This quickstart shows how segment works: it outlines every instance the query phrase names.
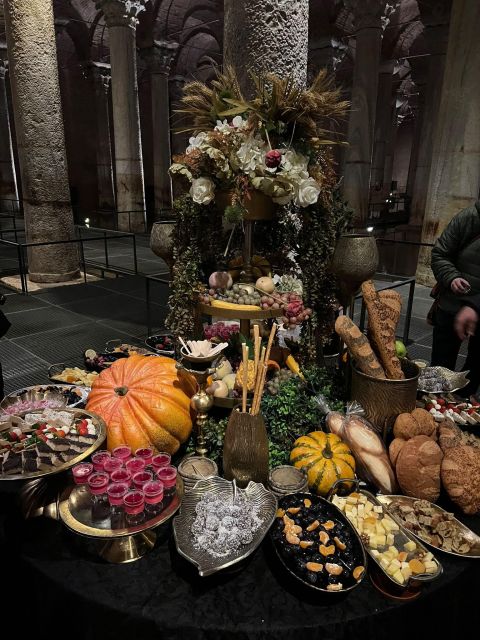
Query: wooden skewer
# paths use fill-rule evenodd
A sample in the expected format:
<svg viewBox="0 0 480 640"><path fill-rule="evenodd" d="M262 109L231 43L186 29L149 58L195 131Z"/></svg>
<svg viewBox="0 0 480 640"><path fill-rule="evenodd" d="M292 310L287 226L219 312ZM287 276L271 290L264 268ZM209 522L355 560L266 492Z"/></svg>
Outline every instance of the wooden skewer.
<svg viewBox="0 0 480 640"><path fill-rule="evenodd" d="M257 391L255 395L252 407L252 415L257 415L260 408L261 398L263 394L266 378L268 367L268 361L270 357L270 354L277 327L277 323L273 323L268 342L264 360L263 362L263 366L258 368L261 370L260 381Z"/></svg>
<svg viewBox="0 0 480 640"><path fill-rule="evenodd" d="M259 328L258 324L254 324L254 369L255 381L256 379L257 371L258 367L258 363L260 352L260 348L261 340L259 334Z"/></svg>
<svg viewBox="0 0 480 640"><path fill-rule="evenodd" d="M261 354L259 360L257 370L257 374L255 380L254 390L254 394L252 402L252 406L250 412L253 413L253 408L255 405L257 395L260 387L261 379L261 373L263 370L263 366L265 361L266 349L264 345L261 350Z"/></svg>
<svg viewBox="0 0 480 640"><path fill-rule="evenodd" d="M245 413L247 409L247 402L248 380L248 356L249 348L244 342L242 345L243 373L242 390L242 412Z"/></svg>

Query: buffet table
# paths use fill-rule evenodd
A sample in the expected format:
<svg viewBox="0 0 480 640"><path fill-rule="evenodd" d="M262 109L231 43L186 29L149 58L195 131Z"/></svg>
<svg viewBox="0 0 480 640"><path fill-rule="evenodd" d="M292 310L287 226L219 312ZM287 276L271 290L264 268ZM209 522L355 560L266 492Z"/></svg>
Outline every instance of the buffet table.
<svg viewBox="0 0 480 640"><path fill-rule="evenodd" d="M475 576L479 566L477 561L451 557L439 551L436 555L444 567L444 574L423 591L417 599L407 603L388 600L367 580L350 594L325 596L305 590L282 571L267 539L249 560L232 571L201 579L194 568L176 553L169 522L158 530L159 540L155 549L145 557L131 564L113 565L99 561L86 541L71 534L58 522L44 518L23 521L17 511L13 494L1 497L2 513L3 555L9 587L6 605L12 620L20 621L23 636L30 631L38 638L103 639L132 637L141 640L153 638L199 640L224 638L255 639L274 638L290 640L302 638L342 639L426 637L439 638L458 633L459 625L480 623L480 612L476 600ZM477 534L480 530L480 517L463 519Z"/></svg>

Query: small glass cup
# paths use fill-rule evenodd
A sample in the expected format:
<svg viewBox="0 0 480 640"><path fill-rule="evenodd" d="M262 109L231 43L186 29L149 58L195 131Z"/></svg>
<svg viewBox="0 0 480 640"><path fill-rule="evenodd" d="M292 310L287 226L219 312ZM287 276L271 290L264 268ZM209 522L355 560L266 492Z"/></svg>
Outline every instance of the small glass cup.
<svg viewBox="0 0 480 640"><path fill-rule="evenodd" d="M103 472L93 472L88 478L88 483L92 496L98 496L105 495L107 491L108 484L110 479L108 474Z"/></svg>
<svg viewBox="0 0 480 640"><path fill-rule="evenodd" d="M156 473L160 467L169 466L171 461L171 456L167 453L161 452L153 456L151 465Z"/></svg>
<svg viewBox="0 0 480 640"><path fill-rule="evenodd" d="M104 462L104 466L103 471L111 476L112 472L121 468L122 468L123 464L121 459L117 458L109 457L111 458L107 458Z"/></svg>
<svg viewBox="0 0 480 640"><path fill-rule="evenodd" d="M139 524L143 521L144 515L145 500L143 492L138 490L133 490L126 493L123 498L123 503L126 515L126 520L128 525L133 526Z"/></svg>
<svg viewBox="0 0 480 640"><path fill-rule="evenodd" d="M129 470L124 468L120 468L113 471L110 475L110 481L117 483L126 483L129 487L131 482L131 474Z"/></svg>
<svg viewBox="0 0 480 640"><path fill-rule="evenodd" d="M88 485L90 489L91 497L91 513L93 521L101 521L108 517L110 509L107 497L107 490L109 482L109 475L103 472L93 472L88 479Z"/></svg>
<svg viewBox="0 0 480 640"><path fill-rule="evenodd" d="M132 452L130 447L126 445L119 445L112 450L112 457L117 458L121 460L124 465L132 456Z"/></svg>
<svg viewBox="0 0 480 640"><path fill-rule="evenodd" d="M134 487L139 490L143 490L143 486L148 482L152 480L153 476L153 473L144 469L144 470L138 472L132 476L132 479Z"/></svg>
<svg viewBox="0 0 480 640"><path fill-rule="evenodd" d="M107 491L108 499L111 507L111 511L115 513L119 511L123 511L123 499L129 490L129 485L126 483L117 482L119 483L113 483L108 486Z"/></svg>
<svg viewBox="0 0 480 640"><path fill-rule="evenodd" d="M164 487L164 497L170 497L174 495L176 491L176 487L177 469L170 465L171 466L161 467L157 472L157 478L163 483Z"/></svg>
<svg viewBox="0 0 480 640"><path fill-rule="evenodd" d="M141 458L135 457L128 460L125 464L125 468L130 472L132 476L136 473L145 469L145 461Z"/></svg>
<svg viewBox="0 0 480 640"><path fill-rule="evenodd" d="M143 487L143 490L145 498L145 513L147 517L153 517L159 514L163 508L163 504L164 486L162 482L158 480L152 480L145 483Z"/></svg>
<svg viewBox="0 0 480 640"><path fill-rule="evenodd" d="M107 459L111 457L110 452L106 450L100 450L93 454L92 457L93 468L95 472L100 472L104 470L104 464Z"/></svg>
<svg viewBox="0 0 480 640"><path fill-rule="evenodd" d="M80 463L72 467L72 473L74 480L75 484L82 485L86 488L88 488L88 478L92 475L93 471L93 465L89 463Z"/></svg>
<svg viewBox="0 0 480 640"><path fill-rule="evenodd" d="M145 466L150 466L152 463L153 454L153 450L150 448L140 448L135 451L135 456L144 460L145 462Z"/></svg>

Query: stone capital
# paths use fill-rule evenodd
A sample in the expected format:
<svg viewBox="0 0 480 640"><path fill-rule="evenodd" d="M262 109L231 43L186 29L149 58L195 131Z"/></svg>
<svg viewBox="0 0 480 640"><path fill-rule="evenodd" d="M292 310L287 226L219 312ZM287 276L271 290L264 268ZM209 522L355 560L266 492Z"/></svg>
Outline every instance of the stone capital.
<svg viewBox="0 0 480 640"><path fill-rule="evenodd" d="M135 29L138 23L137 17L140 12L145 10L145 5L148 0L96 0L96 8L103 11L104 16L107 27L125 26Z"/></svg>
<svg viewBox="0 0 480 640"><path fill-rule="evenodd" d="M346 8L350 10L352 14L354 23L355 31L359 31L365 29L383 29L383 19L388 4L387 0L344 0Z"/></svg>
<svg viewBox="0 0 480 640"><path fill-rule="evenodd" d="M95 91L97 94L104 95L108 95L111 77L111 68L109 64L91 61L87 66L87 71L93 80Z"/></svg>
<svg viewBox="0 0 480 640"><path fill-rule="evenodd" d="M154 41L154 46L140 49L140 54L152 74L161 74L166 76L170 75L171 68L179 47L179 43L174 41L167 41L162 40L158 41Z"/></svg>

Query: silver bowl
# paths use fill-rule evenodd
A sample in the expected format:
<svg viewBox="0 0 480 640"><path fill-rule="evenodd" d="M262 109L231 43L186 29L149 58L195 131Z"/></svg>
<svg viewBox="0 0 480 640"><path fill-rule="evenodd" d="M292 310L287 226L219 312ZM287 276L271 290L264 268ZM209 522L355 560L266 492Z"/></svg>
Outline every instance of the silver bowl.
<svg viewBox="0 0 480 640"><path fill-rule="evenodd" d="M233 482L217 477L199 481L184 497L180 512L173 521L173 529L177 550L180 555L197 566L200 576L208 576L223 569L230 567L251 555L260 544L267 533L274 520L277 507L276 497L259 483L250 482L245 489L236 488L238 493L244 493L256 505L258 514L262 519L262 524L256 532L251 543L242 546L230 555L218 558L194 547L191 530L196 514L195 507L205 493L212 492L219 496L232 497L234 489Z"/></svg>
<svg viewBox="0 0 480 640"><path fill-rule="evenodd" d="M47 385L36 385L19 389L8 394L0 403L0 414L4 410L21 401L33 402L54 401L58 403L58 409L65 407L74 408L82 403L86 403L90 389L85 387L81 387L64 384L51 384ZM75 393L79 397L76 401L69 404L64 393L68 391Z"/></svg>

